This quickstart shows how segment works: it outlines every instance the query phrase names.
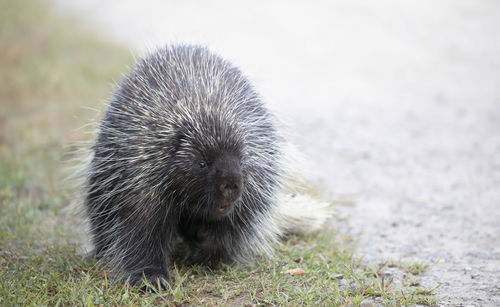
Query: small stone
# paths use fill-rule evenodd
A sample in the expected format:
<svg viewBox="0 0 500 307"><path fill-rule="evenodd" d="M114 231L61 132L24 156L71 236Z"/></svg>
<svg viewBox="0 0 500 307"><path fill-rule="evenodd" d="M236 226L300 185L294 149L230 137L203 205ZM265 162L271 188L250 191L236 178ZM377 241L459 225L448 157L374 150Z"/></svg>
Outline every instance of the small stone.
<svg viewBox="0 0 500 307"><path fill-rule="evenodd" d="M371 300L363 300L360 305L360 307L372 307L374 306Z"/></svg>
<svg viewBox="0 0 500 307"><path fill-rule="evenodd" d="M344 278L344 274L332 274L331 273L330 278L335 279L342 279Z"/></svg>
<svg viewBox="0 0 500 307"><path fill-rule="evenodd" d="M385 269L387 270L380 271L380 275L383 277L389 277L393 275L394 275L395 270L393 268L391 269Z"/></svg>

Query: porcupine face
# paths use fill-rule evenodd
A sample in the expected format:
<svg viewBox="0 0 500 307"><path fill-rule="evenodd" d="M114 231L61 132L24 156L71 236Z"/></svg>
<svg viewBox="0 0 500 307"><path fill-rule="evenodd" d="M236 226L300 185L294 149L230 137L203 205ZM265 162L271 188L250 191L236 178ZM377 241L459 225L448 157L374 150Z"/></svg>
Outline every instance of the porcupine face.
<svg viewBox="0 0 500 307"><path fill-rule="evenodd" d="M174 156L174 164L175 172L172 177L172 182L175 189L182 192L182 197L185 201L183 207L184 213L190 217L210 221L215 221L223 218L230 214L239 201L243 188L244 178L241 155L243 146L235 137L235 133L226 125L217 124L218 121L213 118L196 119L197 125L185 123L178 133L176 150ZM201 127L210 129L199 129Z"/></svg>
<svg viewBox="0 0 500 307"><path fill-rule="evenodd" d="M205 193L211 195L213 201L205 204L208 211L207 216L209 220L217 220L229 214L233 209L236 202L241 195L243 182L240 161L236 155L229 153L221 153L212 159L202 160L198 161L198 166L202 173L205 181Z"/></svg>

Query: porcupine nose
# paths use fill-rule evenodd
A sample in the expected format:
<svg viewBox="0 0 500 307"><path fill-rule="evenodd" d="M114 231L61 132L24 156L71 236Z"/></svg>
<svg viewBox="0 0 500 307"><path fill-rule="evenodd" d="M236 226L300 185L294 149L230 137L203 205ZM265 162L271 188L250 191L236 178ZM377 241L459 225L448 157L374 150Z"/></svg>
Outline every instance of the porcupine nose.
<svg viewBox="0 0 500 307"><path fill-rule="evenodd" d="M217 175L218 179L217 187L220 199L219 208L220 212L226 212L230 210L234 203L240 197L242 190L243 178L239 159L233 155L222 155L216 162Z"/></svg>
<svg viewBox="0 0 500 307"><path fill-rule="evenodd" d="M241 182L242 180L240 175L235 175L228 178L224 179L220 185L219 188L220 191L226 200L234 201L235 200L239 197L241 190Z"/></svg>

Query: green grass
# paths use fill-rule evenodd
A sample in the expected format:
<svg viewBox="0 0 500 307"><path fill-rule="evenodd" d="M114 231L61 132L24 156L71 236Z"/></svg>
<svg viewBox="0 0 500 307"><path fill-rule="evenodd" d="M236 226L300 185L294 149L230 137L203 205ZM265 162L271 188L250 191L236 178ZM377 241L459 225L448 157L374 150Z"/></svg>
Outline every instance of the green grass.
<svg viewBox="0 0 500 307"><path fill-rule="evenodd" d="M388 267L396 267L409 274L416 275L423 273L428 267L428 265L422 262L415 261L411 262L399 261L389 260L385 262Z"/></svg>
<svg viewBox="0 0 500 307"><path fill-rule="evenodd" d="M416 263L400 268L406 274L399 286L382 271L391 264L382 264L374 268L365 267L353 255L349 247L351 239L327 229L314 236L294 236L276 246L276 255L273 259L261 258L251 265L226 266L216 272L202 266L187 266L176 264L172 269L174 281L167 291L142 291L124 284L111 282L105 270L84 258L81 246L84 239L82 220L68 208L79 194L67 179L67 161L74 157L74 144L92 137L91 128L78 129L99 114L87 108L102 109L103 103L110 97L112 80L117 80L132 62L132 56L123 48L87 33L73 20L59 16L48 9L48 3L39 1L18 1L0 0L0 129L0 305L159 305L333 305L358 305L367 298L389 305L437 304L433 289L421 288L415 276L425 270L425 265ZM307 274L301 276L282 274L287 269L302 268Z"/></svg>

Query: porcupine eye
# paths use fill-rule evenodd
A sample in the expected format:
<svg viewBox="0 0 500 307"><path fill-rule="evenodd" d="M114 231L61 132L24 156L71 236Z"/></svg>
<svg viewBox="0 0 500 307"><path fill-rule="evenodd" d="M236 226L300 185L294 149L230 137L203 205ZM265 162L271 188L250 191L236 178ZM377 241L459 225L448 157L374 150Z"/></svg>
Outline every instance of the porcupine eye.
<svg viewBox="0 0 500 307"><path fill-rule="evenodd" d="M201 161L198 162L200 168L205 168L207 166L206 162L201 160Z"/></svg>

